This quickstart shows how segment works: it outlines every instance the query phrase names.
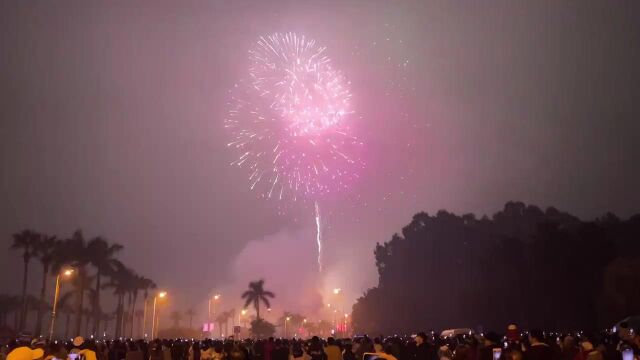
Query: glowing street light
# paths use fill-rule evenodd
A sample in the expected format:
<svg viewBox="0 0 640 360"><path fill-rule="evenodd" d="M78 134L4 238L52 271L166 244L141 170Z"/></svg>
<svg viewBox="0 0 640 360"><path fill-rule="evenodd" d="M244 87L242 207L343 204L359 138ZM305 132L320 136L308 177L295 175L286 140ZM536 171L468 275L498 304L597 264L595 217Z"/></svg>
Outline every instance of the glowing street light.
<svg viewBox="0 0 640 360"><path fill-rule="evenodd" d="M287 338L287 325L290 320L290 318L288 315L285 319L284 329L285 331L284 337Z"/></svg>
<svg viewBox="0 0 640 360"><path fill-rule="evenodd" d="M74 269L68 268L58 273L56 277L56 283L55 287L54 300L52 310L51 320L49 332L49 339L52 339L53 335L56 316L57 303L59 298L60 286L60 279L61 275L66 277L70 277L74 273Z"/></svg>
<svg viewBox="0 0 640 360"><path fill-rule="evenodd" d="M342 289L340 288L334 288L333 291L334 294L337 295L341 293Z"/></svg>
<svg viewBox="0 0 640 360"><path fill-rule="evenodd" d="M208 303L208 322L207 326L211 328L212 318L212 317L215 313L215 303L219 301L221 297L221 295L220 294L216 294L211 298L209 298ZM213 336L212 330L210 328L210 336ZM212 308L212 299L213 301L213 311Z"/></svg>
<svg viewBox="0 0 640 360"><path fill-rule="evenodd" d="M156 307L158 298L162 299L166 297L168 292L164 291L160 291L156 296L154 296L153 308L152 321L151 338L154 339L154 335L156 334L156 328L159 324L159 311L157 314L156 309Z"/></svg>

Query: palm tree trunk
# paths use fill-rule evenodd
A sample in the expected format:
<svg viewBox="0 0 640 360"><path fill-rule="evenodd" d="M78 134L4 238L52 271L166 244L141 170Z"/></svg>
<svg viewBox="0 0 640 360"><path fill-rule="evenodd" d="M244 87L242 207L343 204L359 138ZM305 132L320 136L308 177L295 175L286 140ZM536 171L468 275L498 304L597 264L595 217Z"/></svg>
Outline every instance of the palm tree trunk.
<svg viewBox="0 0 640 360"><path fill-rule="evenodd" d="M130 330L129 337L133 337L133 333L135 314L135 309L137 298L137 292L136 290L133 294L133 299L130 311Z"/></svg>
<svg viewBox="0 0 640 360"><path fill-rule="evenodd" d="M96 286L95 291L96 301L95 299L96 307L96 312L94 325L93 330L93 334L97 335L98 330L99 332L100 326L101 316L99 309L101 309L100 304L100 299L101 277L101 273L100 268L97 269L96 278Z"/></svg>
<svg viewBox="0 0 640 360"><path fill-rule="evenodd" d="M22 312L17 309L15 309L14 312L14 326L13 328L16 333L18 332L19 321L20 319L21 313Z"/></svg>
<svg viewBox="0 0 640 360"><path fill-rule="evenodd" d="M105 319L104 324L104 333L107 333L108 329L109 321L108 319Z"/></svg>
<svg viewBox="0 0 640 360"><path fill-rule="evenodd" d="M260 320L260 303L259 299L256 299L255 303L256 313L256 319L259 320Z"/></svg>
<svg viewBox="0 0 640 360"><path fill-rule="evenodd" d="M143 303L143 316L141 334L141 338L144 338L146 329L147 313L147 302L148 294L146 290L145 290L144 294Z"/></svg>
<svg viewBox="0 0 640 360"><path fill-rule="evenodd" d="M116 338L120 337L121 321L121 315L123 311L123 300L124 294L118 294L118 301L116 311L116 322L115 326L114 337Z"/></svg>
<svg viewBox="0 0 640 360"><path fill-rule="evenodd" d="M68 339L69 337L68 333L69 333L70 326L71 320L71 313L69 312L67 312L66 317L65 335L65 339Z"/></svg>
<svg viewBox="0 0 640 360"><path fill-rule="evenodd" d="M36 337L41 335L43 315L45 311L45 298L49 268L48 264L43 264L43 275L41 288L40 295L40 302L37 315L36 325L34 333Z"/></svg>
<svg viewBox="0 0 640 360"><path fill-rule="evenodd" d="M81 335L81 330L83 310L84 294L84 284L83 286L84 279L79 279L79 287L77 296L76 313L76 317L75 336ZM81 276L81 274L78 275Z"/></svg>
<svg viewBox="0 0 640 360"><path fill-rule="evenodd" d="M91 321L91 315L90 317L88 313L85 321L84 324L85 335L89 333L89 324Z"/></svg>
<svg viewBox="0 0 640 360"><path fill-rule="evenodd" d="M25 329L24 328L26 321L27 304L26 297L27 283L28 275L29 253L25 251L23 255L23 262L24 264L23 273L22 296L20 318L19 325L17 331L21 331Z"/></svg>
<svg viewBox="0 0 640 360"><path fill-rule="evenodd" d="M129 320L128 312L123 312L122 329L122 333L125 337L126 335L126 331ZM131 312L132 298L132 294L130 291L128 294L128 302L127 311Z"/></svg>

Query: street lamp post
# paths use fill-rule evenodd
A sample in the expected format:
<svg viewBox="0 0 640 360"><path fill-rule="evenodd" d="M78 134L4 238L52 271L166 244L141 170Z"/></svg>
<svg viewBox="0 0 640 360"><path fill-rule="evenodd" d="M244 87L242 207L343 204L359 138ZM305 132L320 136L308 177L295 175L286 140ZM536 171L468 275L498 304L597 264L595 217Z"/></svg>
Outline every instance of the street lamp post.
<svg viewBox="0 0 640 360"><path fill-rule="evenodd" d="M287 323L289 322L290 318L291 317L286 317L285 319L284 330L285 334L284 335L285 339L286 339L288 335L287 330Z"/></svg>
<svg viewBox="0 0 640 360"><path fill-rule="evenodd" d="M56 283L55 288L54 299L52 309L50 326L49 333L49 339L51 340L53 337L56 315L57 305L59 297L60 287L60 280L61 274L68 277L72 275L74 271L73 269L68 269L58 273L56 277Z"/></svg>
<svg viewBox="0 0 640 360"><path fill-rule="evenodd" d="M347 326L349 314L346 314L345 312L344 317L344 335L346 338L347 334Z"/></svg>
<svg viewBox="0 0 640 360"><path fill-rule="evenodd" d="M220 294L216 294L212 297L214 298L209 298L208 303L208 322L207 327L209 330L211 338L212 336L213 338L213 330L211 329L212 317L215 313L215 302L216 302L220 299L221 295ZM214 301L213 306L213 312L212 309L212 300Z"/></svg>
<svg viewBox="0 0 640 360"><path fill-rule="evenodd" d="M309 333L309 331L307 325L307 320L305 317L303 320L303 326L304 330L308 331L307 332L307 336L311 335Z"/></svg>
<svg viewBox="0 0 640 360"><path fill-rule="evenodd" d="M166 297L167 293L165 291L161 291L163 292L159 292L154 298L153 307L152 320L151 339L154 339L154 335L156 334L156 327L159 323L159 314L157 315L156 309L158 297L162 298Z"/></svg>
<svg viewBox="0 0 640 360"><path fill-rule="evenodd" d="M248 310L244 309L242 311L241 309L239 320L240 325L244 325L245 329L247 326L247 319L246 317L247 311Z"/></svg>

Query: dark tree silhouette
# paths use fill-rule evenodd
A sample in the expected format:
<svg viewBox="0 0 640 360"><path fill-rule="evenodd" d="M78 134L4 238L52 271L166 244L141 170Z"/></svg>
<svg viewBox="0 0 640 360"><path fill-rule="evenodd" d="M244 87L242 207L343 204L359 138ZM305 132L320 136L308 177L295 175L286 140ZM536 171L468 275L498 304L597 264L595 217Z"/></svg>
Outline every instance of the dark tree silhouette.
<svg viewBox="0 0 640 360"><path fill-rule="evenodd" d="M260 319L260 302L264 303L269 309L270 303L269 298L274 298L275 294L272 292L264 289L264 280L258 280L260 281L249 282L249 289L242 294L242 297L245 301L245 308L252 303L256 311L256 315L257 319Z"/></svg>
<svg viewBox="0 0 640 360"><path fill-rule="evenodd" d="M250 331L253 336L259 338L265 338L270 337L274 335L276 330L274 325L262 319L256 319L251 322L251 326Z"/></svg>
<svg viewBox="0 0 640 360"><path fill-rule="evenodd" d="M62 243L54 236L42 235L36 245L34 254L40 261L43 267L42 281L41 285L39 301L41 305L37 312L36 324L34 334L36 336L42 335L42 328L43 316L46 309L44 305L46 304L45 299L47 284L49 277L50 268L56 253L56 248Z"/></svg>
<svg viewBox="0 0 640 360"><path fill-rule="evenodd" d="M624 221L609 213L594 221L584 221L554 208L542 209L519 202L510 202L491 218L476 218L472 213L460 216L442 210L434 216L423 213L416 214L408 225L386 243L377 245L374 252L379 277L378 286L368 290L353 306L353 325L357 332L375 333L413 331L432 328L481 326L487 329L503 329L512 321L527 327L539 327L551 329L594 329L611 325L625 316L640 313L639 293L640 278L632 264L639 260L640 215Z"/></svg>
<svg viewBox="0 0 640 360"><path fill-rule="evenodd" d="M112 273L119 262L114 256L123 249L122 245L116 243L110 244L103 237L95 237L88 242L87 249L89 260L96 270L95 278L96 308L100 310L101 297L100 299L101 282L103 275ZM94 325L92 333L95 336L100 326L101 317L99 311L95 314L91 314L94 318Z"/></svg>
<svg viewBox="0 0 640 360"><path fill-rule="evenodd" d="M193 318L196 314L196 312L193 308L190 308L184 313L188 316L189 320L189 329L192 329L193 327Z"/></svg>
<svg viewBox="0 0 640 360"><path fill-rule="evenodd" d="M21 232L13 235L13 242L10 248L14 250L18 250L22 251L23 265L23 278L22 285L21 308L18 326L18 330L24 330L26 320L27 306L27 291L26 293L28 278L28 272L30 259L33 257L36 252L36 248L40 240L41 235L31 230L24 230Z"/></svg>

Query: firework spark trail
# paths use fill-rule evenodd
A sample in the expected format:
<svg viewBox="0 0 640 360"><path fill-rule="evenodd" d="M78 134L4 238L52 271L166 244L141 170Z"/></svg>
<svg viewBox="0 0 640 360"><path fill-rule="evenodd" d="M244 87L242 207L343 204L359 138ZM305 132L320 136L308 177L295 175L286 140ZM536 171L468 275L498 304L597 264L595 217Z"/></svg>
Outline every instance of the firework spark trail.
<svg viewBox="0 0 640 360"><path fill-rule="evenodd" d="M350 83L333 65L325 47L319 46L315 41L294 33L276 34L260 37L250 50L248 58L250 63L246 77L238 82L230 92L231 97L230 106L225 123L233 138L227 145L236 152L236 159L230 164L246 169L250 188L265 198L285 201L301 199L315 202L318 251L318 263L321 269L322 242L321 221L318 200L326 195L348 189L350 184L358 179L358 172L365 165L359 157L363 143L353 135Z"/></svg>
<svg viewBox="0 0 640 360"><path fill-rule="evenodd" d="M318 255L317 260L320 273L322 270L322 241L321 222L321 218L319 206L317 200L315 203L315 209L316 231L316 238L318 250Z"/></svg>

